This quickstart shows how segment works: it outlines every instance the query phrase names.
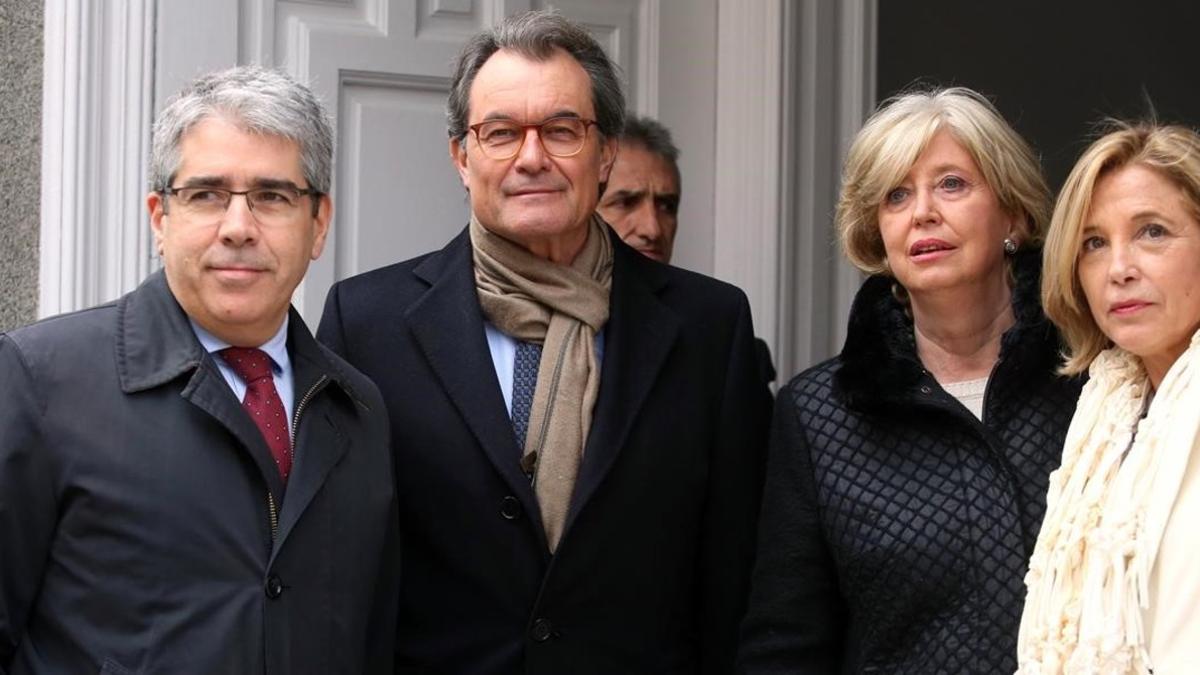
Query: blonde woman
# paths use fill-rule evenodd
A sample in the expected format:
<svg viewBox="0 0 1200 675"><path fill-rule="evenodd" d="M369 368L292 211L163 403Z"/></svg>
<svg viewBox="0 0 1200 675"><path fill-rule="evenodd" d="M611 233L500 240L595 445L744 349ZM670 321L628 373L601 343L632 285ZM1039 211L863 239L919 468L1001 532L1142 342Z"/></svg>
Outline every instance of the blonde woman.
<svg viewBox="0 0 1200 675"><path fill-rule="evenodd" d="M1078 161L1060 194L1046 247L1043 296L1047 313L1062 330L1068 346L1064 373L1090 373L1065 442L1061 468L1051 476L1047 514L1027 576L1028 596L1019 634L1020 673L1176 674L1200 672L1200 541L1195 530L1200 518L1200 380L1200 135L1179 126L1124 126L1097 140Z"/></svg>
<svg viewBox="0 0 1200 675"><path fill-rule="evenodd" d="M778 394L750 608L744 623L740 666L745 673L1011 673L1023 594L1022 577L1042 518L1047 477L1055 465L1079 389L1079 382L1054 375L1060 343L1039 305L1039 246L1050 209L1049 195L1033 152L984 97L966 88L907 93L884 103L856 136L845 165L837 219L843 249L852 262L870 275L855 300L842 354L799 375Z"/></svg>

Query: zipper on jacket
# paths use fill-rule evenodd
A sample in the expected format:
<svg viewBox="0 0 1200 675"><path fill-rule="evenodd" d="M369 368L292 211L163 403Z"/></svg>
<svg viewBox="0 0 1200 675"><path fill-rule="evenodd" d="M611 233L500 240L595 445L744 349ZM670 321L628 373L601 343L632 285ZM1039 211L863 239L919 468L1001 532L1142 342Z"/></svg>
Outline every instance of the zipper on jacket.
<svg viewBox="0 0 1200 675"><path fill-rule="evenodd" d="M328 376L322 375L318 381L314 383L301 399L294 412L292 423L291 440L289 454L293 467L295 462L295 449L298 427L302 412L314 396L328 380ZM272 494L268 488L267 496L271 543L275 541L278 531L278 507Z"/></svg>
<svg viewBox="0 0 1200 675"><path fill-rule="evenodd" d="M297 405L294 412L292 424L292 438L290 454L290 458L294 467L295 453L295 445L298 438L298 427L302 412L313 397L323 386L329 379L327 375L322 375L308 390Z"/></svg>
<svg viewBox="0 0 1200 675"><path fill-rule="evenodd" d="M278 526L278 511L276 503L269 489L267 490L268 503L268 507L271 542L274 542L277 534Z"/></svg>

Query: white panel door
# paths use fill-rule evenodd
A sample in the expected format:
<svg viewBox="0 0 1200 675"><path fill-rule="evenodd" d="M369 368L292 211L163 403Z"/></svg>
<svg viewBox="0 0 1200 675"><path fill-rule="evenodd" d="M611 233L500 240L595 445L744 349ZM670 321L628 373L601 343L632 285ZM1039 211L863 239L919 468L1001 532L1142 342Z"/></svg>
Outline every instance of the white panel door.
<svg viewBox="0 0 1200 675"><path fill-rule="evenodd" d="M273 19L274 63L308 82L335 114L337 141L336 170L334 180L335 220L325 254L311 266L297 304L308 321L317 320L327 291L333 281L439 248L465 226L468 216L467 196L449 160L444 111L452 61L467 38L508 11L527 9L529 4L483 0L347 0L343 2L277 2Z"/></svg>

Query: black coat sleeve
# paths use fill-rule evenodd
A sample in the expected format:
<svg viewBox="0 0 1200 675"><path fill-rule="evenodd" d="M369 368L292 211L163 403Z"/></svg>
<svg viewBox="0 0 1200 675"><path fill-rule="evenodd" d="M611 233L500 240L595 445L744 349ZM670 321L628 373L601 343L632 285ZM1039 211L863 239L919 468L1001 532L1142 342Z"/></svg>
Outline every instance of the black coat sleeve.
<svg viewBox="0 0 1200 675"><path fill-rule="evenodd" d="M317 340L338 355L349 360L346 352L347 348L344 338L341 313L339 285L335 284L328 293L322 315L316 335Z"/></svg>
<svg viewBox="0 0 1200 675"><path fill-rule="evenodd" d="M758 539L757 560L747 614L743 623L738 672L748 674L829 674L841 671L846 615L835 567L821 524L808 437L797 413L804 402L798 400L792 385L779 394L774 413Z"/></svg>
<svg viewBox="0 0 1200 675"><path fill-rule="evenodd" d="M8 673L15 653L20 643L40 585L55 530L57 507L52 478L52 464L40 430L43 405L38 397L36 383L17 346L10 337L0 334L0 477L0 675Z"/></svg>
<svg viewBox="0 0 1200 675"><path fill-rule="evenodd" d="M749 307L745 297L741 296L722 398L719 429L709 471L709 497L706 505L700 569L702 586L700 636L702 672L724 675L732 671L736 654L739 621L744 614L754 553L756 524L761 497L770 409L770 393L759 372Z"/></svg>
<svg viewBox="0 0 1200 675"><path fill-rule="evenodd" d="M368 637L368 660L372 665L393 663L400 627L397 623L401 574L401 551L403 536L400 527L398 510L399 496L397 492L391 505L392 517L388 529L374 605L371 609L371 633ZM316 336L321 343L340 357L348 359L348 345L345 339L341 301L340 284L335 284L329 291ZM389 447L390 462L393 475L402 469L395 463L396 453L391 450L391 427L387 421L387 408L377 388L372 386L370 405L384 421L378 433L383 443ZM394 478L393 482L399 491L400 482Z"/></svg>
<svg viewBox="0 0 1200 675"><path fill-rule="evenodd" d="M393 673L398 630L397 624L401 567L400 557L401 543L398 508L398 495L394 494L389 508L390 518L378 566L377 583L368 626L367 662L372 673ZM369 405L376 419L373 423L378 425L376 435L382 445L388 448L390 470L395 475L395 456L390 447L390 426L387 421L387 412L380 394L373 386Z"/></svg>

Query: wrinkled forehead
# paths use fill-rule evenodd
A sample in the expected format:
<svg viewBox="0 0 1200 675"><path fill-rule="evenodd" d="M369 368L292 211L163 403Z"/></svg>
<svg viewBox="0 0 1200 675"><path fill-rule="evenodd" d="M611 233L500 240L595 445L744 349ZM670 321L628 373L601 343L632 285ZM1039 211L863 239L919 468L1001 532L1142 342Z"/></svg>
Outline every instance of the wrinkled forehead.
<svg viewBox="0 0 1200 675"><path fill-rule="evenodd" d="M471 85L469 92L468 118L473 121L488 119L516 119L530 122L561 114L574 115L591 119L595 116L590 77L581 64L564 49L556 47L543 57L508 49L501 49L493 53L480 68ZM527 116L537 115L536 119Z"/></svg>
<svg viewBox="0 0 1200 675"><path fill-rule="evenodd" d="M1084 226L1093 218L1095 210L1101 206L1102 197L1110 201L1122 197L1133 203L1141 203L1146 205L1145 211L1152 211L1155 205L1162 202L1162 195L1169 195L1168 199L1176 206L1195 218L1200 219L1200 197L1191 181L1200 181L1200 177L1189 176L1182 173L1183 168L1177 165L1164 166L1140 157L1108 162L1102 165L1091 184L1083 195L1088 208L1083 213ZM1163 188L1162 193L1140 189L1148 183L1156 183ZM1140 177L1140 182L1128 181L1120 183L1119 178Z"/></svg>
<svg viewBox="0 0 1200 675"><path fill-rule="evenodd" d="M622 139L619 144L615 163L610 181L614 183L621 177L625 176L649 183L653 183L661 191L679 192L680 182L678 168L667 158L651 149L640 140Z"/></svg>
<svg viewBox="0 0 1200 675"><path fill-rule="evenodd" d="M194 117L185 121L179 128L176 138L176 150L180 153L185 151L184 144L190 140L193 150L227 137L231 138L244 137L262 141L281 148L292 148L298 156L303 150L299 137L281 132L267 123L241 111L212 107L203 109Z"/></svg>
<svg viewBox="0 0 1200 675"><path fill-rule="evenodd" d="M295 139L261 130L236 118L217 115L202 118L188 127L181 135L178 146L178 158L171 178L188 177L231 177L301 181L304 173L303 160L300 145Z"/></svg>

